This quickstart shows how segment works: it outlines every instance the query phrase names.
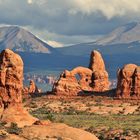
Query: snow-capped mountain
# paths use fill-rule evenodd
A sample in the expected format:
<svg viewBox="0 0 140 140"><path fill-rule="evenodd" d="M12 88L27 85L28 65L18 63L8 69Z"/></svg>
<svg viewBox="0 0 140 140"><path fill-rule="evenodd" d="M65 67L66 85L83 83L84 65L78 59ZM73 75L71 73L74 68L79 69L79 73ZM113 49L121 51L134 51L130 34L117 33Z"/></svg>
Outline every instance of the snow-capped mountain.
<svg viewBox="0 0 140 140"><path fill-rule="evenodd" d="M126 44L138 41L140 41L140 23L136 22L131 22L133 23L129 23L125 25L121 26L117 28L107 35L106 35L102 38L97 41L96 44L101 45L106 45L121 44Z"/></svg>
<svg viewBox="0 0 140 140"><path fill-rule="evenodd" d="M18 52L23 52L40 53L49 53L49 54L54 52L55 50L54 48L50 46L46 43L42 41L34 35L28 31L20 27L16 26L6 26L4 27L0 27L0 50L2 50L6 48L8 48Z"/></svg>

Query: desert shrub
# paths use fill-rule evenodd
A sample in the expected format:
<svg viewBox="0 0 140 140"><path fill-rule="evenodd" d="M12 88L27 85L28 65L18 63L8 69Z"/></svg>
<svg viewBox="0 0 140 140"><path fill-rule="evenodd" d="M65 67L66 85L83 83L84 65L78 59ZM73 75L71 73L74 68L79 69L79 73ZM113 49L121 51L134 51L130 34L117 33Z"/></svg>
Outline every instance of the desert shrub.
<svg viewBox="0 0 140 140"><path fill-rule="evenodd" d="M99 137L98 135L99 140L106 140L106 138L104 138L104 133L99 133Z"/></svg>
<svg viewBox="0 0 140 140"><path fill-rule="evenodd" d="M6 124L6 122L0 122L0 128L3 128Z"/></svg>
<svg viewBox="0 0 140 140"><path fill-rule="evenodd" d="M91 133L94 133L95 129L93 126L91 126L88 128L84 130L87 131Z"/></svg>
<svg viewBox="0 0 140 140"><path fill-rule="evenodd" d="M24 104L26 102L26 98L23 98L22 101Z"/></svg>
<svg viewBox="0 0 140 140"><path fill-rule="evenodd" d="M76 114L76 110L72 107L68 108L65 108L65 112L62 113L65 115L72 115Z"/></svg>
<svg viewBox="0 0 140 140"><path fill-rule="evenodd" d="M38 107L36 103L32 102L31 101L30 107L33 108L37 108Z"/></svg>
<svg viewBox="0 0 140 140"><path fill-rule="evenodd" d="M69 108L64 108L64 112L61 114L66 115L88 115L89 113L85 111L77 110L75 108L71 107Z"/></svg>
<svg viewBox="0 0 140 140"><path fill-rule="evenodd" d="M55 119L54 115L52 114L47 114L45 117L45 119L49 119L50 121L54 121Z"/></svg>
<svg viewBox="0 0 140 140"><path fill-rule="evenodd" d="M113 105L109 104L111 105L107 105L107 107L113 107Z"/></svg>
<svg viewBox="0 0 140 140"><path fill-rule="evenodd" d="M104 105L98 102L95 104L93 105L95 106L104 106Z"/></svg>
<svg viewBox="0 0 140 140"><path fill-rule="evenodd" d="M41 108L39 108L31 112L30 112L33 116L38 118L41 119L49 119L50 121L54 121L55 119L54 115L50 109L51 108L47 108L43 107Z"/></svg>
<svg viewBox="0 0 140 140"><path fill-rule="evenodd" d="M16 134L17 135L22 132L22 129L20 127L19 129L16 123L11 123L11 125L8 129L7 127L7 132L11 134Z"/></svg>

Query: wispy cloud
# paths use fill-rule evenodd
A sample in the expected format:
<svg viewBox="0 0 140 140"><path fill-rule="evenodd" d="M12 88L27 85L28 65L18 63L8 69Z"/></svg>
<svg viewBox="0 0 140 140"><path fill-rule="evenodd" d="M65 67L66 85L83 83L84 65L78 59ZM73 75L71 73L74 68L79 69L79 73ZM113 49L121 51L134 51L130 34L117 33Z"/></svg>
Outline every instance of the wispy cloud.
<svg viewBox="0 0 140 140"><path fill-rule="evenodd" d="M105 16L109 19L113 18L115 16L126 16L130 13L139 13L140 11L140 0L70 0L69 4L70 2L71 4L70 13L76 14L76 13L80 12L84 14L94 14L92 13L96 14L98 12L102 13Z"/></svg>
<svg viewBox="0 0 140 140"><path fill-rule="evenodd" d="M34 2L31 0L27 0L28 5L29 4L32 4Z"/></svg>
<svg viewBox="0 0 140 140"><path fill-rule="evenodd" d="M50 40L47 41L47 43L51 46L59 48L57 47L63 47L64 45L64 44L56 41Z"/></svg>
<svg viewBox="0 0 140 140"><path fill-rule="evenodd" d="M114 17L115 16L125 16L129 14L127 13L139 13L140 11L140 0L58 0L27 0L28 3L31 4L39 5L41 9L49 14L55 13L57 16L57 14L61 14L61 12L65 10L68 13L74 15L80 12L80 13L89 15L90 14L95 14L99 12L99 13L103 14L106 18L110 19ZM44 8L44 9L41 8L45 7Z"/></svg>

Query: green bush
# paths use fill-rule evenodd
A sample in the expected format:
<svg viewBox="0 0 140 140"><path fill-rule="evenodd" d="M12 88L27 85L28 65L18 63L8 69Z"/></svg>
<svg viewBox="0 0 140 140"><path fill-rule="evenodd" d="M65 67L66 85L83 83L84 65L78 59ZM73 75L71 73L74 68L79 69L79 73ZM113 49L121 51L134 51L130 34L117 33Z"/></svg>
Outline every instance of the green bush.
<svg viewBox="0 0 140 140"><path fill-rule="evenodd" d="M22 129L20 127L19 129L16 123L11 123L11 125L8 129L7 127L7 132L11 134L13 134L20 135L18 134L22 132Z"/></svg>

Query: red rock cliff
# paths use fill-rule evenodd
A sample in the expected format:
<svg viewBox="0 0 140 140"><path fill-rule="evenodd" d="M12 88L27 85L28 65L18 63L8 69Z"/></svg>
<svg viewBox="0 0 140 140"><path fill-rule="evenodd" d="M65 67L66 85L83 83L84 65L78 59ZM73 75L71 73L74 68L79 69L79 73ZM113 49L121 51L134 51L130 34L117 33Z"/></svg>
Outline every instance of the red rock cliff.
<svg viewBox="0 0 140 140"><path fill-rule="evenodd" d="M9 123L14 122L18 124L19 126L30 125L36 120L36 119L30 116L27 111L23 109L22 104L22 98L23 80L23 62L20 56L12 51L8 49L7 49L3 51L2 52L0 55L0 93L2 108L3 108L0 114L1 114L1 121L3 121Z"/></svg>

